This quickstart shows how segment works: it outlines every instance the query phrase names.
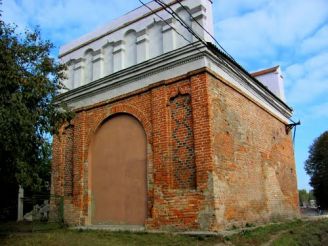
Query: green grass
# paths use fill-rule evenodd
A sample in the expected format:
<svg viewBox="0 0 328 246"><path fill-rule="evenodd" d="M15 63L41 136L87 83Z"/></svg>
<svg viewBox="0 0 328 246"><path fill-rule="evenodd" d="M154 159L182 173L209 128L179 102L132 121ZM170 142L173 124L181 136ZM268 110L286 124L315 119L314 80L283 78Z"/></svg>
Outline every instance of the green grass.
<svg viewBox="0 0 328 246"><path fill-rule="evenodd" d="M22 224L12 223L0 225L0 245L62 245L144 245L186 245L190 246L195 245L214 245L226 243L228 245L261 245L268 242L272 245L286 246L295 245L328 245L328 219L316 221L304 221L298 220L290 222L278 224L273 224L248 230L244 230L239 233L232 236L223 238L218 236L192 236L170 233L165 234L157 233L143 233L121 232L72 230L65 228L61 228L57 225L53 224L32 224Z"/></svg>
<svg viewBox="0 0 328 246"><path fill-rule="evenodd" d="M25 223L21 224L13 223L0 225L0 245L47 245L51 246L58 245L89 245L159 245L186 245L190 246L195 245L214 245L224 241L223 237L215 236L190 236L171 233L146 233L118 232L87 230L72 230L65 228L59 229L59 226L43 224L34 224L32 229L32 224Z"/></svg>
<svg viewBox="0 0 328 246"><path fill-rule="evenodd" d="M12 233L24 233L42 231L49 231L63 228L63 226L57 223L53 223L33 222L35 223L27 222L18 222L20 223L14 222L8 222L6 223L0 223L0 235L3 234L1 235Z"/></svg>
<svg viewBox="0 0 328 246"><path fill-rule="evenodd" d="M305 222L302 226L291 229L287 232L281 235L273 244L277 246L292 245L301 245L299 246L306 245L328 245L328 220L320 220L322 221L310 222Z"/></svg>
<svg viewBox="0 0 328 246"><path fill-rule="evenodd" d="M261 245L268 242L272 242L270 245L282 246L286 245L290 246L295 245L328 245L328 220L310 221L306 221L297 220L285 223L269 225L252 230L245 230L238 234L225 238L226 241L230 241L234 245L253 245L251 246Z"/></svg>
<svg viewBox="0 0 328 246"><path fill-rule="evenodd" d="M294 221L280 224L273 224L257 228L258 229L250 230L244 230L240 232L240 233L230 237L226 237L226 240L228 240L232 242L236 245L260 245L270 240L272 236L273 236L284 230L296 227L302 224L303 222L299 220Z"/></svg>

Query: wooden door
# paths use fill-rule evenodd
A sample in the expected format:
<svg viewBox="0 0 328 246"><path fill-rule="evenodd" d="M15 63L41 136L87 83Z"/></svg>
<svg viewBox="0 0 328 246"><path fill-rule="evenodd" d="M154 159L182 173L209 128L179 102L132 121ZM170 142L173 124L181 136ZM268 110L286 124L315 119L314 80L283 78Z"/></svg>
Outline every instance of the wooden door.
<svg viewBox="0 0 328 246"><path fill-rule="evenodd" d="M91 157L92 214L92 224L115 224L144 225L147 212L147 181L146 177L147 173L146 166L146 136L143 127L136 118L126 114L122 114L113 117L106 121L97 131L93 142L91 146Z"/></svg>

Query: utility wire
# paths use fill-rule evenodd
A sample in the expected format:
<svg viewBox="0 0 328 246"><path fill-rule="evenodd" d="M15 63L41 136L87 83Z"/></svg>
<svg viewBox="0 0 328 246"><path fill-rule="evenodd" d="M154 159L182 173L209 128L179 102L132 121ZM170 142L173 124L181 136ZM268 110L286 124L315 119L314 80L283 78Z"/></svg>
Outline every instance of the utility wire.
<svg viewBox="0 0 328 246"><path fill-rule="evenodd" d="M163 7L166 12L167 12L175 19L184 27L195 37L207 47L207 48L211 50L214 48L210 47L209 43L204 40L188 25L185 22L172 8L161 0L153 0L157 3L162 7ZM237 63L233 57L220 45L216 39L215 40L221 49L220 51L233 61L236 63ZM214 38L198 21L194 18L189 10L179 2L181 6L183 6L186 10L189 15L200 25L203 30L204 30L209 34L210 34L212 38ZM213 44L212 45L215 47Z"/></svg>
<svg viewBox="0 0 328 246"><path fill-rule="evenodd" d="M189 40L177 30L166 20L158 14L146 4L140 0L139 1L140 3L147 8L154 14L158 17L164 22L171 28L180 36L186 41L191 44L195 47L201 52L203 51L198 48L200 47L197 47L194 43Z"/></svg>
<svg viewBox="0 0 328 246"><path fill-rule="evenodd" d="M158 4L176 20L194 36L209 49L212 50L212 47L205 41L196 33L193 30L189 25L187 25L183 19L168 5L160 0L153 0ZM167 24L169 26L180 36L189 43L196 47L201 53L202 51L193 42L189 40L183 35L179 32L169 23L164 18L159 15L152 9L150 7L140 0L139 1L140 3L147 8L154 14ZM185 6L181 4L180 0L176 0L187 12L191 17L205 32L209 34L222 50L226 56L228 56L233 61L238 64L234 59L219 43L198 21L193 17L191 13ZM236 71L232 67L231 71L236 75L239 77L244 77L244 74ZM301 123L296 123L291 119L290 119L295 125L295 127L293 137L293 142L295 145L296 129L296 125L300 124ZM221 64L222 62L228 65L224 60L221 60Z"/></svg>
<svg viewBox="0 0 328 246"><path fill-rule="evenodd" d="M164 3L160 0L153 0L157 3L162 7L163 7L166 12L167 12L175 19L184 27L201 42L209 49L212 50L214 49L209 45L209 43L205 41L195 33L173 9L168 5ZM235 71L235 69L230 70L238 77L244 77L244 75L242 73ZM236 63L237 63L230 55L223 53L231 59ZM220 61L224 63L225 64L227 64L228 63L222 60ZM168 10L169 8L171 11L171 12Z"/></svg>
<svg viewBox="0 0 328 246"><path fill-rule="evenodd" d="M186 11L197 24L210 36L216 43L226 54L227 55L234 60L232 56L223 48L215 37L208 31L194 18L192 14L189 10L189 9L184 6L181 2L181 0L177 0L177 1L182 8Z"/></svg>
<svg viewBox="0 0 328 246"><path fill-rule="evenodd" d="M159 0L155 0L156 4L157 3L176 20L186 29L201 42L206 46L208 45L206 41L203 40L198 34L194 32L192 28L187 24L185 22L170 6L163 2Z"/></svg>
<svg viewBox="0 0 328 246"><path fill-rule="evenodd" d="M295 148L295 144L296 132L297 126L296 125L294 129L293 140L293 144Z"/></svg>
<svg viewBox="0 0 328 246"><path fill-rule="evenodd" d="M207 42L200 37L188 24L186 24L184 20L168 5L164 2L160 0L153 0L158 4L167 12L176 20L195 37L208 48L211 50L212 49ZM214 38L199 22L195 19L194 18L188 9L179 2L188 12L187 12L202 28L203 29ZM219 41L215 40L227 56L231 59L236 62L231 55L228 54L218 42Z"/></svg>
<svg viewBox="0 0 328 246"><path fill-rule="evenodd" d="M160 0L153 0L157 3L167 12L175 19L184 27L193 35L202 43L209 49L212 50L212 46L211 48L210 45L195 33L173 9L168 5L164 3ZM237 77L241 77L245 76L241 73L234 70L236 69L231 69L231 70ZM229 65L225 61L221 59L221 63L223 62L224 64ZM189 44L190 43L192 42L188 40ZM233 58L232 60L235 62L236 62ZM168 10L169 8L171 11L171 12ZM229 55L228 57L230 57Z"/></svg>
<svg viewBox="0 0 328 246"><path fill-rule="evenodd" d="M188 31L202 43L208 48L211 50L214 48L209 45L211 44L207 42L201 38L198 34L194 32L192 28L187 24L185 22L170 6L160 0L153 0L158 4L176 20ZM219 43L198 21L193 17L191 13L186 7L181 4L180 0L176 0L187 12L191 17L205 32L209 34L222 50L224 54L228 57L234 62L241 67L234 59ZM139 0L142 4L150 10L150 11L161 19L169 26L179 35L185 40L189 43L195 45L183 35L180 33L171 25L148 6L145 4L140 0ZM238 77L244 77L244 74L239 72L240 71L235 71L235 69L231 68L231 71ZM291 119L290 119L295 125L295 127L293 137L293 142L295 145L296 129L296 125L300 124L301 123L296 123ZM220 59L222 64L223 63L229 66L230 67L229 63L221 59ZM199 49L200 48L196 46L196 47L200 52L204 52Z"/></svg>
<svg viewBox="0 0 328 246"><path fill-rule="evenodd" d="M140 0L139 1L140 3L147 8L154 14L167 24L169 26L180 36L186 40L186 41L190 43L190 40L189 40L174 28L169 22L159 15L152 9L146 4Z"/></svg>

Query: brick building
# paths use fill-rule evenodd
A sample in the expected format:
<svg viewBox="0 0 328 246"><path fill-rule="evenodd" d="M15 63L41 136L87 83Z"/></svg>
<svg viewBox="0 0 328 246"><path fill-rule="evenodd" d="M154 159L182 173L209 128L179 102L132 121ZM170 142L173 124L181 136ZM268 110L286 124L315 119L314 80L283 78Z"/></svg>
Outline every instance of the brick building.
<svg viewBox="0 0 328 246"><path fill-rule="evenodd" d="M281 218L298 217L298 198L294 157L291 135L287 128L293 110L284 102L282 78L278 67L250 75L232 59L211 45L204 45L155 2L149 2L148 7L143 6L112 22L108 25L61 48L60 55L62 62L68 65L68 78L64 82L67 88L58 98L74 109L77 114L71 123L63 126L58 135L54 137L52 177L52 194L64 197L64 220L71 225L121 224L128 225L142 225L149 229L203 230L213 231L249 223L259 223ZM200 23L209 33L213 33L212 4L211 0L184 0L181 7L178 1L166 0L167 4L206 42L213 42L212 37L197 24Z"/></svg>

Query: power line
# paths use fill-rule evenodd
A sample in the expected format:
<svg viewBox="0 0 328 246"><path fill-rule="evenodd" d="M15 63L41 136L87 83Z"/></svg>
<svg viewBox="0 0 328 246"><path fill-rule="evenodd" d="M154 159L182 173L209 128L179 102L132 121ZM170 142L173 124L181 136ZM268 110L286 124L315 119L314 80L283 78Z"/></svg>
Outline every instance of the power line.
<svg viewBox="0 0 328 246"><path fill-rule="evenodd" d="M205 41L200 37L199 38L198 34L193 31L184 21L170 6L164 3L160 0L153 0L158 4L175 19L184 27L193 35L202 43L209 49L212 50L214 49ZM187 41L192 44L192 42L187 39L174 28L166 21L151 9L150 7L146 6L149 9L166 23L171 27L181 36ZM237 72L233 69L232 68L232 72L236 74L238 77L243 76L241 73ZM226 54L227 56L235 62L236 62L230 55ZM146 5L140 0L138 0L144 5ZM202 52L198 47L196 48L201 52ZM171 11L171 12L167 9L169 8Z"/></svg>
<svg viewBox="0 0 328 246"><path fill-rule="evenodd" d="M157 3L176 20L186 29L201 42L206 46L207 46L207 42L202 39L198 34L194 32L192 28L187 24L185 22L170 6L163 2L159 0L155 0L156 4Z"/></svg>
<svg viewBox="0 0 328 246"><path fill-rule="evenodd" d="M201 52L202 52L201 50L183 35L174 28L169 22L159 15L152 9L146 4L140 0L139 1L140 3L147 8L154 14L158 17L163 21L171 28L180 36L186 41L191 44L195 47Z"/></svg>
<svg viewBox="0 0 328 246"><path fill-rule="evenodd" d="M208 47L207 42L202 39L192 28L188 26L180 16L168 5L160 0L155 0L155 2L159 4L162 7L175 19L184 27L193 35L200 41ZM185 9L190 16L205 32L209 34L218 45L221 49L228 57L234 61L235 61L233 57L224 49L211 33L206 30L192 15L192 14L185 6L181 4L180 0L177 0L180 5ZM166 10L169 9L170 9L170 11Z"/></svg>
<svg viewBox="0 0 328 246"><path fill-rule="evenodd" d="M207 42L200 37L190 26L186 24L182 18L168 5L160 0L153 0L157 3L162 7L163 7L166 12L167 12L175 19L184 27L194 36L200 41L208 48L211 50L213 49L209 46L209 42ZM221 49L221 52L226 55L226 56L232 60L237 63L233 57L227 52L211 34L194 18L189 10L178 1L181 6L185 9L192 19L196 21L199 26L207 33L212 37Z"/></svg>
<svg viewBox="0 0 328 246"><path fill-rule="evenodd" d="M184 6L181 2L181 0L177 0L177 1L179 4L191 17L209 36L210 34L210 36L217 44L229 57L233 59L231 55L223 48L215 37L208 31L194 18L192 14L189 10L189 9Z"/></svg>
<svg viewBox="0 0 328 246"><path fill-rule="evenodd" d="M216 42L223 51L220 50L214 45L210 42L205 41L194 32L192 28L184 22L184 21L170 6L160 0L153 0L158 4L176 20L194 36L210 50L213 51L221 53L221 55L224 55L232 61L241 71L236 71L233 67L232 68L230 63L221 58L219 63L226 66L230 67L230 71L240 78L245 78L245 73L247 75L254 80L254 79L242 66L238 64L232 56L226 51L224 49L212 35L210 34L211 36ZM180 33L171 25L148 6L145 4L140 0L138 1L142 3L142 4L150 10L150 11L161 19L185 40L194 46L201 52L204 52L201 50L193 43ZM203 27L196 21L202 28L204 30L209 34L207 30ZM191 11L188 11L189 15L195 20L190 12ZM179 4L181 5L180 1L178 0ZM246 78L246 82L248 83L247 80ZM168 10L169 8L171 12ZM295 140L295 135L294 138Z"/></svg>
<svg viewBox="0 0 328 246"><path fill-rule="evenodd" d="M217 47L211 43L209 43L205 41L187 25L181 17L168 5L164 3L160 0L153 0L157 3L162 7L163 7L166 12L167 12L175 19L184 27L201 42L210 50L213 50L213 47L210 46L213 46L217 48L215 49L219 49ZM219 51L225 55L234 62L238 64L227 52L223 53L225 52ZM233 68L231 71L239 77L243 77L243 74L239 72L236 72ZM171 12L168 10L169 8L171 11ZM227 64L226 62L223 63ZM241 67L240 64L239 66Z"/></svg>
<svg viewBox="0 0 328 246"><path fill-rule="evenodd" d="M245 73L247 75L254 80L254 79L242 66L237 63L231 55L226 51L224 49L212 35L211 36L218 44L221 48L223 51L220 50L214 45L210 42L205 41L195 33L173 9L168 5L160 0L153 0L159 5L175 19L194 36L210 50L215 52L216 53L218 52L230 59L241 71L237 71L232 67L230 63L221 58L219 63L226 66L230 67L230 71L240 78L246 78ZM174 27L147 5L140 0L139 1L139 2L162 20L169 26L180 36L189 43L193 45L195 47L202 53L204 52L203 51L199 49L199 47L189 40L183 35L177 31ZM189 11L188 10L189 15L195 20ZM198 23L199 24L208 34L207 30ZM169 8L172 12L171 12L167 9ZM178 0L179 4L181 4L179 0ZM247 83L247 78L246 81ZM295 140L295 135L294 138Z"/></svg>
<svg viewBox="0 0 328 246"><path fill-rule="evenodd" d="M202 43L208 48L208 49L213 51L213 47L214 47L220 52L225 55L234 62L240 67L242 67L228 54L224 53L221 51L214 45L205 41L194 32L184 21L170 6L164 3L160 0L153 0L158 4L175 19L185 28ZM160 16L147 6L140 0L139 1L149 9L166 23L171 27L181 36L187 41L192 44L192 42L187 39L174 28L166 21ZM244 74L236 71L232 67L231 69L232 72L239 77L244 77ZM221 59L221 64L222 62L227 65L229 64L225 61ZM202 52L198 47L197 47L200 52ZM171 12L168 10L169 8Z"/></svg>

